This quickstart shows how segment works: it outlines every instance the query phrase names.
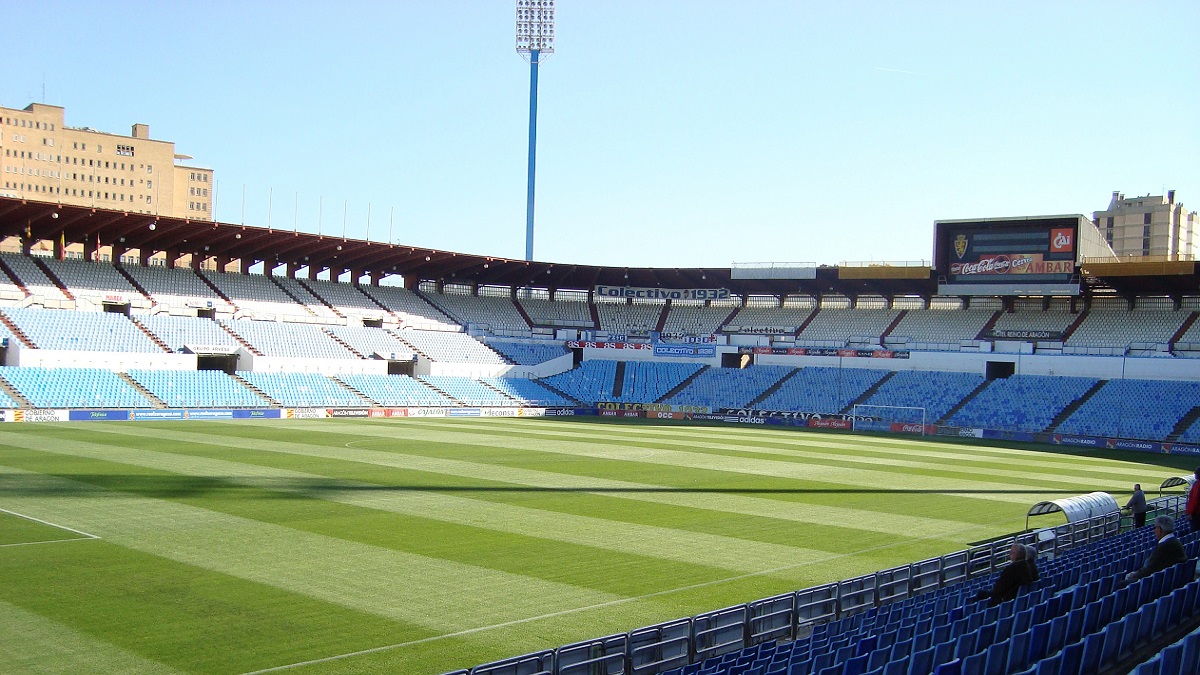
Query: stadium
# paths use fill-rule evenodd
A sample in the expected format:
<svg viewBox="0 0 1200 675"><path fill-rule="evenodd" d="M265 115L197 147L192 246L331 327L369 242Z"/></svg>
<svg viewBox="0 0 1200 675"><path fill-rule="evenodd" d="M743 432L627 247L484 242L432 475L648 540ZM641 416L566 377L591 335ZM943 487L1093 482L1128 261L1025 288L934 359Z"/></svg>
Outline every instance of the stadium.
<svg viewBox="0 0 1200 675"><path fill-rule="evenodd" d="M0 673L397 673L428 675L1167 675L1200 671L1200 492L1200 224L1171 191L1113 201L1091 215L1021 205L1074 202L1066 187L1187 169L1152 158L1188 153L1142 144L1132 127L1170 128L1173 108L1139 102L1135 126L1116 97L1080 115L1077 97L1097 84L1067 74L1102 70L1135 52L1187 64L1186 41L1094 39L1091 13L1041 7L997 17L976 9L929 32L954 12L778 5L717 10L594 2L571 7L583 48L551 109L549 168L574 175L548 185L549 241L579 240L538 260L533 253L538 63L554 52L554 0L517 0L517 50L530 66L525 259L492 239L513 208L505 143L516 115L500 94L490 39L500 9L464 3L453 22L441 3L378 5L367 23L353 8L307 6L284 17L269 2L216 12L138 7L141 24L174 27L167 45L108 7L12 8L4 42L75 82L77 100L147 108L271 181L305 173L281 228L270 189L263 214L235 217L228 184L218 211L216 174L135 123L129 137L66 124L64 108L44 102L0 112ZM850 251L915 250L928 261L709 263L712 255L826 255L825 240L873 239ZM366 230L330 229L324 195L362 183ZM370 200L411 194L403 235L372 238ZM1078 147L1097 150L1090 122L1103 129L1105 171L1084 171ZM80 61L133 66L116 88ZM713 41L656 70L664 48ZM1061 33L1026 42L1034 14ZM1024 184L1028 201L980 198ZM637 68L609 63L615 53L637 54ZM301 193L318 207L301 228ZM1195 94L1171 80L1175 107ZM901 225L921 208L919 235ZM1047 184L1064 195L1037 201Z"/></svg>

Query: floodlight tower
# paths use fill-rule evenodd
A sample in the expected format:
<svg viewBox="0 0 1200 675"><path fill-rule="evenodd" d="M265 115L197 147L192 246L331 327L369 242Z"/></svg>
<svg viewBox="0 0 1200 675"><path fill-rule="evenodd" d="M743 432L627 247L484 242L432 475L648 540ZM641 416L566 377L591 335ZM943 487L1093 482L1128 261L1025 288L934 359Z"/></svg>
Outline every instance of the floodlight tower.
<svg viewBox="0 0 1200 675"><path fill-rule="evenodd" d="M554 0L516 0L516 50L531 66L528 156L526 243L525 259L530 262L533 258L535 175L536 153L537 91L539 58L554 53Z"/></svg>

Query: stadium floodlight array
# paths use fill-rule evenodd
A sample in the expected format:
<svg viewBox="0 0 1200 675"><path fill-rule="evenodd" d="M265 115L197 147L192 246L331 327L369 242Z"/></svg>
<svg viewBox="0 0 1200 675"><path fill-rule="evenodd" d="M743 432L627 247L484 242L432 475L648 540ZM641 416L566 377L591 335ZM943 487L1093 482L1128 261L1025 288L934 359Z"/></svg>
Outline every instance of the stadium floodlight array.
<svg viewBox="0 0 1200 675"><path fill-rule="evenodd" d="M536 150L537 88L539 58L554 53L555 8L553 0L516 0L516 51L531 64L528 159L526 255L525 259L530 262L533 258L534 204Z"/></svg>

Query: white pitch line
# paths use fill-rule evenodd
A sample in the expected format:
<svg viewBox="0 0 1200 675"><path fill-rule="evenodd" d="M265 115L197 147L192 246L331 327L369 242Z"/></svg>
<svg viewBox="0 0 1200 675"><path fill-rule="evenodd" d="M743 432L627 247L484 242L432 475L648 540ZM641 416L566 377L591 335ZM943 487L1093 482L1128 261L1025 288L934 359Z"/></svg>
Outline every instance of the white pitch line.
<svg viewBox="0 0 1200 675"><path fill-rule="evenodd" d="M477 627L440 635L315 659L247 672L240 675L261 675L324 663L438 641L545 619L623 604L689 590L693 590L758 576L767 575L872 552L923 540L940 538L986 526L986 524L977 524L957 530L900 542L894 542L852 552L830 556L822 559L737 575L632 597L618 599L490 625Z"/></svg>
<svg viewBox="0 0 1200 675"><path fill-rule="evenodd" d="M65 526L43 520L27 515L1 508L0 512L6 513L15 516L43 524L52 527L72 532L91 539L100 539L101 537Z"/></svg>
<svg viewBox="0 0 1200 675"><path fill-rule="evenodd" d="M26 542L22 542L6 544L0 544L0 548L9 547L34 545L56 543L96 540L101 538L97 537L93 537L89 538L85 537L76 537L78 538L51 540Z"/></svg>

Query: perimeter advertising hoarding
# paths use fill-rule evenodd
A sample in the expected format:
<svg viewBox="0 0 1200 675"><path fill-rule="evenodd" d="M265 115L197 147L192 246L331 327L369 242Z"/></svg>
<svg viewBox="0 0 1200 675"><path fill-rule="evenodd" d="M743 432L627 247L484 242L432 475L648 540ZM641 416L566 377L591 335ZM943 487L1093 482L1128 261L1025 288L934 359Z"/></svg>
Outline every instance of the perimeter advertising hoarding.
<svg viewBox="0 0 1200 675"><path fill-rule="evenodd" d="M940 221L936 224L935 245L935 266L941 282L939 292L969 294L1061 294L1077 292L1077 269L1080 217L1076 216L958 221Z"/></svg>

